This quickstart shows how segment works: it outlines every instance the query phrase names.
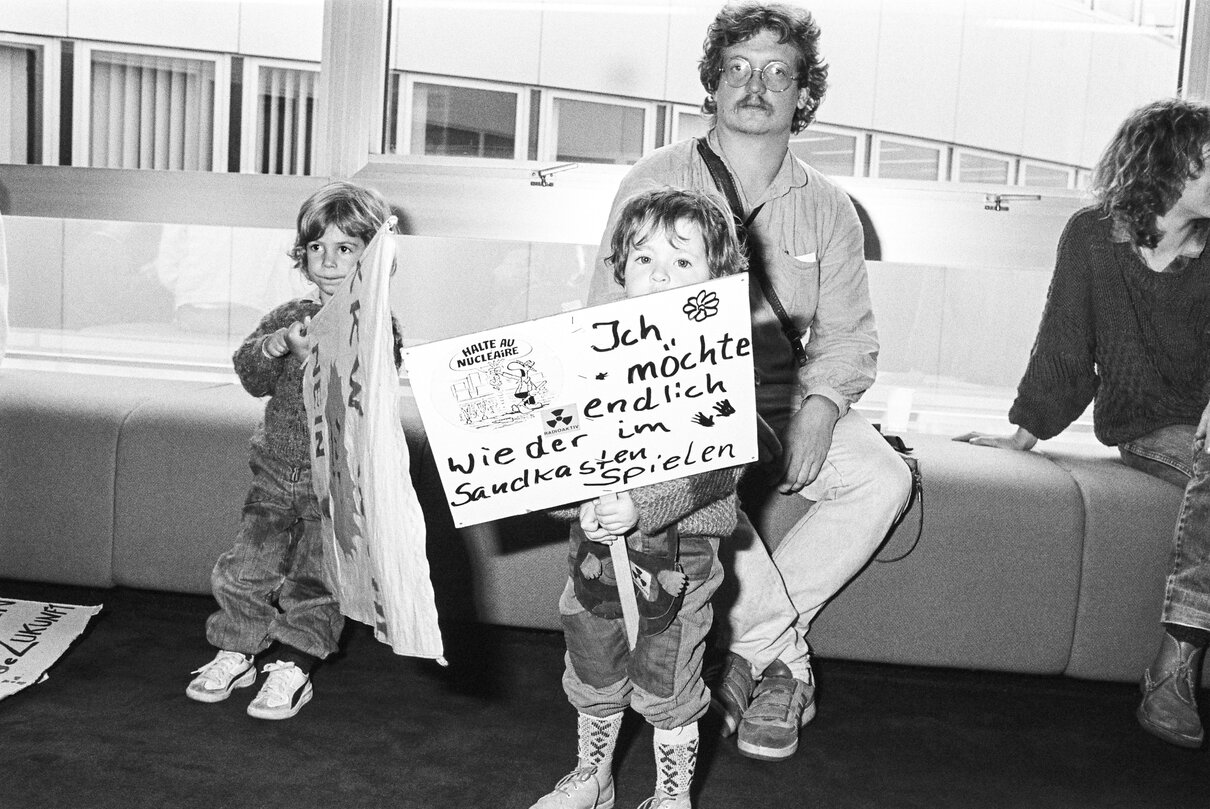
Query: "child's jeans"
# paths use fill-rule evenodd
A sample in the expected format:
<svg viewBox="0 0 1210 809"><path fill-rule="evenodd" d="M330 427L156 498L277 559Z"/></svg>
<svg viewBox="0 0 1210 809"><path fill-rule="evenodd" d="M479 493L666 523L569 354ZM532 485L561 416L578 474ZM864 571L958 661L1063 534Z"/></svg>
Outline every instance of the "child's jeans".
<svg viewBox="0 0 1210 809"><path fill-rule="evenodd" d="M1182 487L1185 492L1173 535L1172 570L1167 580L1161 622L1176 624L1210 630L1210 456L1204 443L1194 443L1195 426L1191 425L1172 425L1118 446L1119 451L1126 464Z"/></svg>
<svg viewBox="0 0 1210 809"><path fill-rule="evenodd" d="M310 468L291 467L253 446L249 463L254 475L234 547L219 558L212 573L212 591L220 609L207 620L207 640L216 648L248 654L260 653L275 641L321 659L336 651L344 620L337 600L325 582L319 508L312 489Z"/></svg>
<svg viewBox="0 0 1210 809"><path fill-rule="evenodd" d="M680 536L679 563L689 580L679 611L666 630L653 635L640 634L633 652L629 651L623 619L602 618L585 609L576 597L570 577L559 602L567 649L563 684L570 702L580 712L601 718L614 715L630 705L654 727L669 730L682 727L699 719L709 707L709 693L702 679L702 660L706 635L714 618L710 600L722 580L723 571L717 555L719 538Z"/></svg>

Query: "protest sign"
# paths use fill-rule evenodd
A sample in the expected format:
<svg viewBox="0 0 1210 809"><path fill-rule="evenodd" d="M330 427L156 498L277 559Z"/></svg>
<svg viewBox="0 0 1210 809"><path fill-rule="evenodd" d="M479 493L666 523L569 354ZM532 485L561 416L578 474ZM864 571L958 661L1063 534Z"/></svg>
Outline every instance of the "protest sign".
<svg viewBox="0 0 1210 809"><path fill-rule="evenodd" d="M424 517L411 482L409 452L398 413L399 378L394 361L394 346L388 298L390 277L395 263L395 242L390 230L393 217L370 242L356 269L308 325L311 351L304 368L304 396L311 433L312 478L323 517L325 568L346 616L374 627L375 636L399 654L442 660L443 651L425 548L426 536Z"/></svg>
<svg viewBox="0 0 1210 809"><path fill-rule="evenodd" d="M587 499L755 460L757 453L755 399L747 275L739 275L418 346L405 351L405 364L457 527Z"/></svg>
<svg viewBox="0 0 1210 809"><path fill-rule="evenodd" d="M0 700L44 678L45 673L85 629L90 618L101 610L101 606L81 606L53 603L0 599Z"/></svg>

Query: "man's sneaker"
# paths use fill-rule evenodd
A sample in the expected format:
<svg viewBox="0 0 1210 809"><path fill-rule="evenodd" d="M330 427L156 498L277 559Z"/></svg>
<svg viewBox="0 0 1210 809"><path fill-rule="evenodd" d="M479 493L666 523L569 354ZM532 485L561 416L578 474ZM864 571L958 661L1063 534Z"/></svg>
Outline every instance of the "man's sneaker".
<svg viewBox="0 0 1210 809"><path fill-rule="evenodd" d="M226 700L234 689L250 686L254 683L257 675L252 656L224 650L219 652L213 660L191 673L197 675L187 686L186 695L193 700L208 703Z"/></svg>
<svg viewBox="0 0 1210 809"><path fill-rule="evenodd" d="M720 717L722 721L720 732L725 737L736 732L751 700L754 688L754 679L751 672L751 665L744 658L728 652L718 672L709 678L712 682L711 693L711 707Z"/></svg>
<svg viewBox="0 0 1210 809"><path fill-rule="evenodd" d="M287 719L296 715L301 708L311 700L313 691L308 675L291 662L276 661L265 666L262 670L269 675L256 697L248 706L247 714L255 718L273 720Z"/></svg>
<svg viewBox="0 0 1210 809"><path fill-rule="evenodd" d="M777 761L790 757L797 750L799 730L815 716L814 684L795 679L782 661L774 661L765 671L753 694L753 698L739 726L738 749L742 754L755 759Z"/></svg>
<svg viewBox="0 0 1210 809"><path fill-rule="evenodd" d="M578 769L564 777L557 783L554 790L538 800L530 809L613 809L615 801L614 786L611 774L606 774L604 782L599 781L597 768L589 766Z"/></svg>

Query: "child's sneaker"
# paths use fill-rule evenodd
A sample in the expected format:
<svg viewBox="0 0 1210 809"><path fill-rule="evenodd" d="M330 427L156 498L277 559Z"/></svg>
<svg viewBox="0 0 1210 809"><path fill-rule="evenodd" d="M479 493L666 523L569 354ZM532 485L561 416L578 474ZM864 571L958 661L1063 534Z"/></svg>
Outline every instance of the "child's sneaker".
<svg viewBox="0 0 1210 809"><path fill-rule="evenodd" d="M247 714L255 718L273 720L287 719L295 716L304 705L312 699L313 691L308 674L304 673L292 662L279 661L265 665L262 671L270 675L248 707Z"/></svg>
<svg viewBox="0 0 1210 809"><path fill-rule="evenodd" d="M228 698L234 689L250 686L254 683L257 675L252 656L224 650L219 652L213 660L192 673L197 675L189 684L186 691L188 697L197 701L208 703L218 702Z"/></svg>
<svg viewBox="0 0 1210 809"><path fill-rule="evenodd" d="M613 809L615 800L613 780L611 774L606 773L604 783L600 782L597 768L589 766L578 769L564 777L557 783L554 790L541 798L529 809Z"/></svg>

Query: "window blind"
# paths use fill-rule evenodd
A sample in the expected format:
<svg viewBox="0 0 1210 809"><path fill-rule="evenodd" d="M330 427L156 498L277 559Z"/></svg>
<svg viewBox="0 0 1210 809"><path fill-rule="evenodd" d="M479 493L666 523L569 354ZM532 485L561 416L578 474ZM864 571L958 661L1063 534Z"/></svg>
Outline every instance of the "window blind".
<svg viewBox="0 0 1210 809"><path fill-rule="evenodd" d="M0 44L0 162L24 164L37 161L31 159L31 138L35 123L32 115L35 105L32 97L34 52L29 49Z"/></svg>
<svg viewBox="0 0 1210 809"><path fill-rule="evenodd" d="M309 175L313 164L316 97L319 72L289 68L261 66L259 72L256 171L269 174Z"/></svg>
<svg viewBox="0 0 1210 809"><path fill-rule="evenodd" d="M213 169L215 69L213 62L174 57L92 51L90 165L94 167L193 170Z"/></svg>

